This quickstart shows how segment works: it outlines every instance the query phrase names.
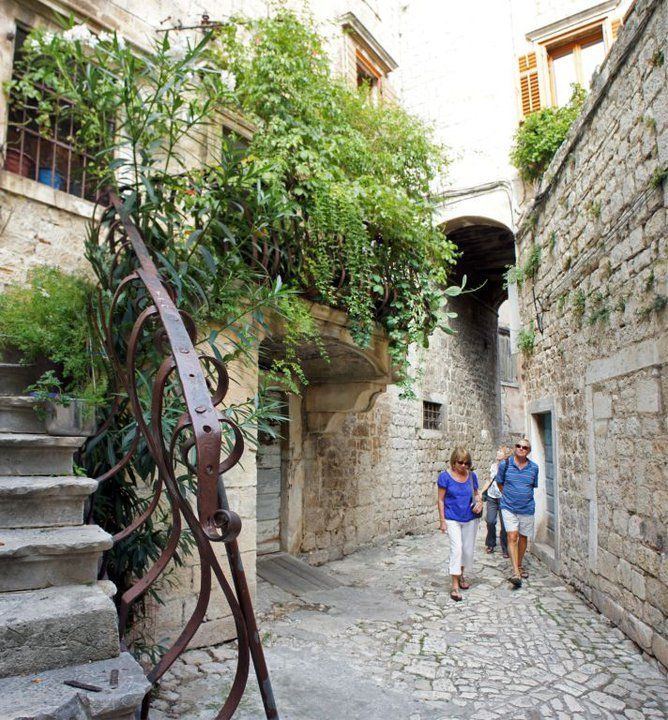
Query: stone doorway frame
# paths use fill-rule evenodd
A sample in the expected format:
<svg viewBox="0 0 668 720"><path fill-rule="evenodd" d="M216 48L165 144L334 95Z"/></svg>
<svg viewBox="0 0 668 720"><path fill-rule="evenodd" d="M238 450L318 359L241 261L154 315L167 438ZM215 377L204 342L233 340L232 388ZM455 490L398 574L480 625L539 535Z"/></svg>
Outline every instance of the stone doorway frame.
<svg viewBox="0 0 668 720"><path fill-rule="evenodd" d="M527 406L527 422L528 434L532 447L531 459L538 464L540 469L538 490L536 494L536 536L533 543L533 550L550 568L554 572L559 572L560 562L560 449L557 406L554 398L550 397L531 402ZM552 426L555 504L554 511L554 547L541 540L541 525L546 522L545 454L542 434L542 430L539 415L551 414Z"/></svg>

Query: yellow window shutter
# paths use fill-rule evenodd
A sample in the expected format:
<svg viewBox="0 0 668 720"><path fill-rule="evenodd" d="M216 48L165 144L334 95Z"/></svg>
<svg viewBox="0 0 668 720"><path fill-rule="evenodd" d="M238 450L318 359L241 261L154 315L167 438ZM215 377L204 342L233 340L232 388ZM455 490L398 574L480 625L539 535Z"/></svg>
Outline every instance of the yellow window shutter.
<svg viewBox="0 0 668 720"><path fill-rule="evenodd" d="M617 38L618 34L622 24L620 19L611 21L611 33L613 43Z"/></svg>
<svg viewBox="0 0 668 720"><path fill-rule="evenodd" d="M522 117L524 118L531 113L541 109L541 104L539 80L536 53L532 52L518 58L518 65L520 80L521 106Z"/></svg>

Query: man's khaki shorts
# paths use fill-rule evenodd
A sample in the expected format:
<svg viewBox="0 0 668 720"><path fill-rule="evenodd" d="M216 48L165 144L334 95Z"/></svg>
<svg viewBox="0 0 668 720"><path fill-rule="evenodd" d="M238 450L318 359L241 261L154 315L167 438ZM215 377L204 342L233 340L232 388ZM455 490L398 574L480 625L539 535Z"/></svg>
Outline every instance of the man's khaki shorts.
<svg viewBox="0 0 668 720"><path fill-rule="evenodd" d="M519 531L519 534L533 540L534 530L534 515L516 514L511 511L502 508L501 511L506 532L510 532Z"/></svg>

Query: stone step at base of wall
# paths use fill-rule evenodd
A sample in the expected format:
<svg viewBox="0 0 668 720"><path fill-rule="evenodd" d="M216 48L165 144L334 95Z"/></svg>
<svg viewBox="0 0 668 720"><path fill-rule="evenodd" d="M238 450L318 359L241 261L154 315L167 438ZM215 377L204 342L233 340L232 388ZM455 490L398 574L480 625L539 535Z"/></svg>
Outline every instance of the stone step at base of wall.
<svg viewBox="0 0 668 720"><path fill-rule="evenodd" d="M10 592L43 588L44 587L95 582L97 578L98 562L102 552L110 548L113 543L110 535L94 524L68 527L0 530L0 592Z"/></svg>
<svg viewBox="0 0 668 720"><path fill-rule="evenodd" d="M0 681L0 717L4 720L42 720L46 718L76 720L134 720L136 710L150 686L140 666L128 652L112 659L62 668L32 675L8 678ZM101 689L96 692L66 686L64 681L77 681ZM113 671L117 671L118 687L112 688L111 681Z"/></svg>
<svg viewBox="0 0 668 720"><path fill-rule="evenodd" d="M85 443L86 437L60 437L41 434L15 433L1 433L0 438L0 475L71 475L73 471L73 453Z"/></svg>
<svg viewBox="0 0 668 720"><path fill-rule="evenodd" d="M45 418L36 411L37 403L34 398L27 396L0 396L0 432L7 433L46 433Z"/></svg>
<svg viewBox="0 0 668 720"><path fill-rule="evenodd" d="M113 601L107 596L106 587L92 585L74 585L28 591L0 594L0 678L46 671L61 667L112 658L119 654L117 615Z"/></svg>
<svg viewBox="0 0 668 720"><path fill-rule="evenodd" d="M0 533L2 528L52 527L58 526L79 525L83 522L84 503L87 497L97 489L97 481L89 478L74 476L55 476L12 475L0 477Z"/></svg>

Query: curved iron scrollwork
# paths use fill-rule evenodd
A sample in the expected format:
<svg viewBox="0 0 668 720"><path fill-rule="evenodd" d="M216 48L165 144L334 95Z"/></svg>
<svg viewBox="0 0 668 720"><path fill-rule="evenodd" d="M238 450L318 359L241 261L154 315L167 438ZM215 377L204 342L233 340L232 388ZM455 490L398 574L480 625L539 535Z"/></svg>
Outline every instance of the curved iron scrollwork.
<svg viewBox="0 0 668 720"><path fill-rule="evenodd" d="M241 519L228 505L222 476L242 457L244 446L242 432L228 416L216 409L228 392L228 375L223 362L196 351L196 326L190 315L177 309L173 294L163 280L136 226L123 212L122 200L113 193L107 215L110 220L106 239L116 268L129 261L129 272L115 283L115 291L105 318L103 341L122 395L127 396L137 429L127 454L98 480L102 481L124 470L142 442L156 467L153 495L143 513L113 538L116 543L128 537L147 521L166 498L171 512L171 526L166 546L155 563L119 600L120 635L123 641L132 604L144 596L158 580L177 551L184 520L194 540L201 570L199 594L195 609L177 639L147 675L152 684L159 680L184 650L203 621L209 605L214 578L222 589L235 623L238 642L237 666L230 692L217 716L217 720L229 720L234 715L245 690L252 658L267 719L278 716L237 540L241 527ZM151 390L137 386L142 362L142 344L150 333L162 359L152 376ZM137 316L120 351L118 333L114 320L115 314L131 293ZM166 436L163 412L166 393L178 393L184 411ZM195 479L197 512L193 510L176 474L178 468L186 468ZM219 542L225 544L233 587L226 578L211 544ZM141 718L148 718L150 693L143 702ZM112 409L112 416L121 404L117 401Z"/></svg>

